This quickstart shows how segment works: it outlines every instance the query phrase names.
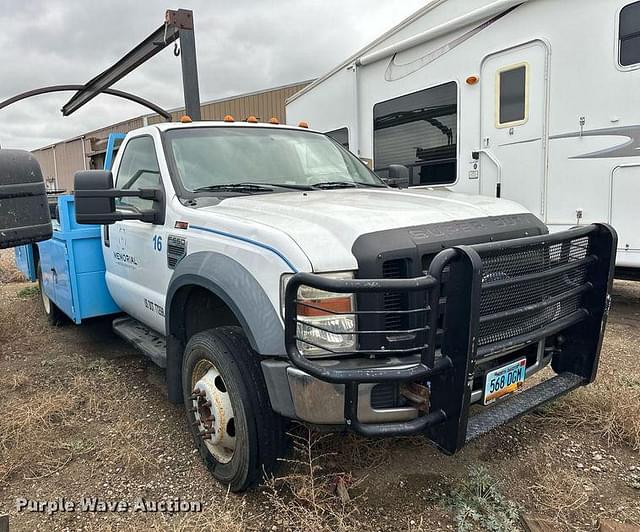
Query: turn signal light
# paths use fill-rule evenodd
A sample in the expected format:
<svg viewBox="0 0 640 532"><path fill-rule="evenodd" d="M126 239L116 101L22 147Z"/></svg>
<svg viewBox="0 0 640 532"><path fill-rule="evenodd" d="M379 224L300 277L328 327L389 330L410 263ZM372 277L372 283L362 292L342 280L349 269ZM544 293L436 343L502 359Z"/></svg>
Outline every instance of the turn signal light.
<svg viewBox="0 0 640 532"><path fill-rule="evenodd" d="M190 123L192 122L192 118L188 115L184 115L180 117L180 122L183 123Z"/></svg>
<svg viewBox="0 0 640 532"><path fill-rule="evenodd" d="M269 121L270 124L280 124L279 120L275 117L272 117Z"/></svg>
<svg viewBox="0 0 640 532"><path fill-rule="evenodd" d="M223 122L234 122L235 120L233 116L231 115L225 115L223 120L225 121Z"/></svg>
<svg viewBox="0 0 640 532"><path fill-rule="evenodd" d="M298 127L305 128L309 128L309 124L305 121L301 121L298 123Z"/></svg>
<svg viewBox="0 0 640 532"><path fill-rule="evenodd" d="M249 123L258 123L258 121L256 117L252 115L248 117L246 121Z"/></svg>
<svg viewBox="0 0 640 532"><path fill-rule="evenodd" d="M337 297L335 298L308 299L297 305L297 312L299 316L314 317L336 315L348 313L352 311L352 302L351 297Z"/></svg>
<svg viewBox="0 0 640 532"><path fill-rule="evenodd" d="M473 75L466 78L466 83L470 85L472 85L476 84L479 80L479 79L477 76Z"/></svg>

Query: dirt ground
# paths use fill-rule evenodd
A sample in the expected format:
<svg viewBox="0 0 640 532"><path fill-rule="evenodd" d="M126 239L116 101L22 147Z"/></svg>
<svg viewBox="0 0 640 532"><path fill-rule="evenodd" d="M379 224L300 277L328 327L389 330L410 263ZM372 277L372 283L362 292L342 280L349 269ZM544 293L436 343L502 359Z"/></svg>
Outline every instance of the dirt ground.
<svg viewBox="0 0 640 532"><path fill-rule="evenodd" d="M181 409L165 401L164 373L112 334L109 320L94 320L82 326L49 327L41 311L39 295L33 284L21 282L13 269L11 252L0 251L0 514L9 513L11 530L409 530L519 530L523 515L544 518L547 530L597 530L604 518L640 526L640 370L637 365L640 342L640 284L617 281L597 382L474 442L454 457L445 457L417 438L369 441L350 436L316 434L301 426L293 428L294 448L279 477L243 495L228 494L209 475L192 446ZM77 502L87 496L107 501L176 500L202 503L201 512L97 511L42 512L17 510L16 499Z"/></svg>

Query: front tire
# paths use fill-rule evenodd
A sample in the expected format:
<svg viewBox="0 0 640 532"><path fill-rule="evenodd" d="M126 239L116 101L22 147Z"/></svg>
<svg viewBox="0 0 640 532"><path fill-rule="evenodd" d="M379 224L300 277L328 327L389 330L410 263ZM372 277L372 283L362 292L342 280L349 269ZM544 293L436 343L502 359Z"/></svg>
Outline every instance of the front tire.
<svg viewBox="0 0 640 532"><path fill-rule="evenodd" d="M191 433L202 458L214 477L235 492L243 491L275 470L278 458L282 456L286 448L283 419L272 410L257 355L251 348L241 328L226 326L200 332L191 337L186 347L183 361L182 380L185 407Z"/></svg>
<svg viewBox="0 0 640 532"><path fill-rule="evenodd" d="M58 327L63 325L66 323L67 319L66 315L51 301L44 291L43 280L40 262L38 260L37 269L37 278L42 307L45 314L50 325Z"/></svg>

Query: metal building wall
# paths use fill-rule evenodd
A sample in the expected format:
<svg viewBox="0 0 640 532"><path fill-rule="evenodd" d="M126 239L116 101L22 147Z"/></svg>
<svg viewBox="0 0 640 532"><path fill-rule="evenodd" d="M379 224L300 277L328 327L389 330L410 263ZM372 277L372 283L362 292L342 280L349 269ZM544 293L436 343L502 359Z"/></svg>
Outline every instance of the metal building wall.
<svg viewBox="0 0 640 532"><path fill-rule="evenodd" d="M148 115L144 117L138 117L86 133L80 137L35 150L32 153L40 163L45 180L57 178L57 189L69 191L73 190L73 177L75 172L90 167L88 160L92 153L91 138L104 139L111 133L116 132L126 133L143 126L146 118L148 125L164 121L159 115ZM261 121L268 121L272 116L285 123L285 100L301 90L312 81L303 82L204 103L201 107L202 120L222 120L228 113L238 120L244 120L249 116L254 115ZM172 110L172 117L176 122L184 113L184 109Z"/></svg>
<svg viewBox="0 0 640 532"><path fill-rule="evenodd" d="M201 107L202 120L222 120L225 115L231 115L237 120L243 120L252 115L256 117L261 121L267 121L274 116L283 123L285 122L285 100L305 87L311 82L305 81L268 90L251 93L239 96L222 99L204 103ZM172 119L177 120L185 113L183 108L172 112ZM149 118L149 124L157 123L164 120L156 115Z"/></svg>
<svg viewBox="0 0 640 532"><path fill-rule="evenodd" d="M100 139L106 138L111 133L116 133L120 132L125 133L144 126L144 117L138 117L136 118L118 123L96 130L89 132L84 135L87 140L92 137L96 137Z"/></svg>
<svg viewBox="0 0 640 532"><path fill-rule="evenodd" d="M43 177L48 188L52 189L56 187L55 179L56 175L54 148L52 147L36 150L32 152L34 156L38 161L40 165Z"/></svg>
<svg viewBox="0 0 640 532"><path fill-rule="evenodd" d="M56 145L55 150L58 180L58 189L69 191L73 189L73 179L76 171L85 169L86 162L86 158L83 153L83 149L82 145L85 140L81 138Z"/></svg>
<svg viewBox="0 0 640 532"><path fill-rule="evenodd" d="M73 179L75 172L86 168L86 143L84 138L78 138L61 142L48 147L33 151L32 153L39 162L46 185L50 189L54 189L70 191L73 189ZM83 143L85 143L85 150L83 150Z"/></svg>

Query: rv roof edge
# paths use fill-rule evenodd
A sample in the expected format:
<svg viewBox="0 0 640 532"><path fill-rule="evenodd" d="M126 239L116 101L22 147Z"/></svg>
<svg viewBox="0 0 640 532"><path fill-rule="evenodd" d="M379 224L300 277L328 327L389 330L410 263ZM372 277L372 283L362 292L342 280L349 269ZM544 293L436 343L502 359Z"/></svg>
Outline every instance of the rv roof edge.
<svg viewBox="0 0 640 532"><path fill-rule="evenodd" d="M317 86L335 74L352 65L361 57L369 51L409 25L419 18L447 1L448 0L429 0L424 6L416 11L396 25L362 48L357 51L324 75L312 81L310 84L286 99L286 104L291 103Z"/></svg>
<svg viewBox="0 0 640 532"><path fill-rule="evenodd" d="M447 22L424 31L399 42L364 55L356 60L356 65L361 66L367 65L391 56L420 44L422 44L457 29L495 15L529 1L530 0L498 0L490 4L470 12Z"/></svg>

